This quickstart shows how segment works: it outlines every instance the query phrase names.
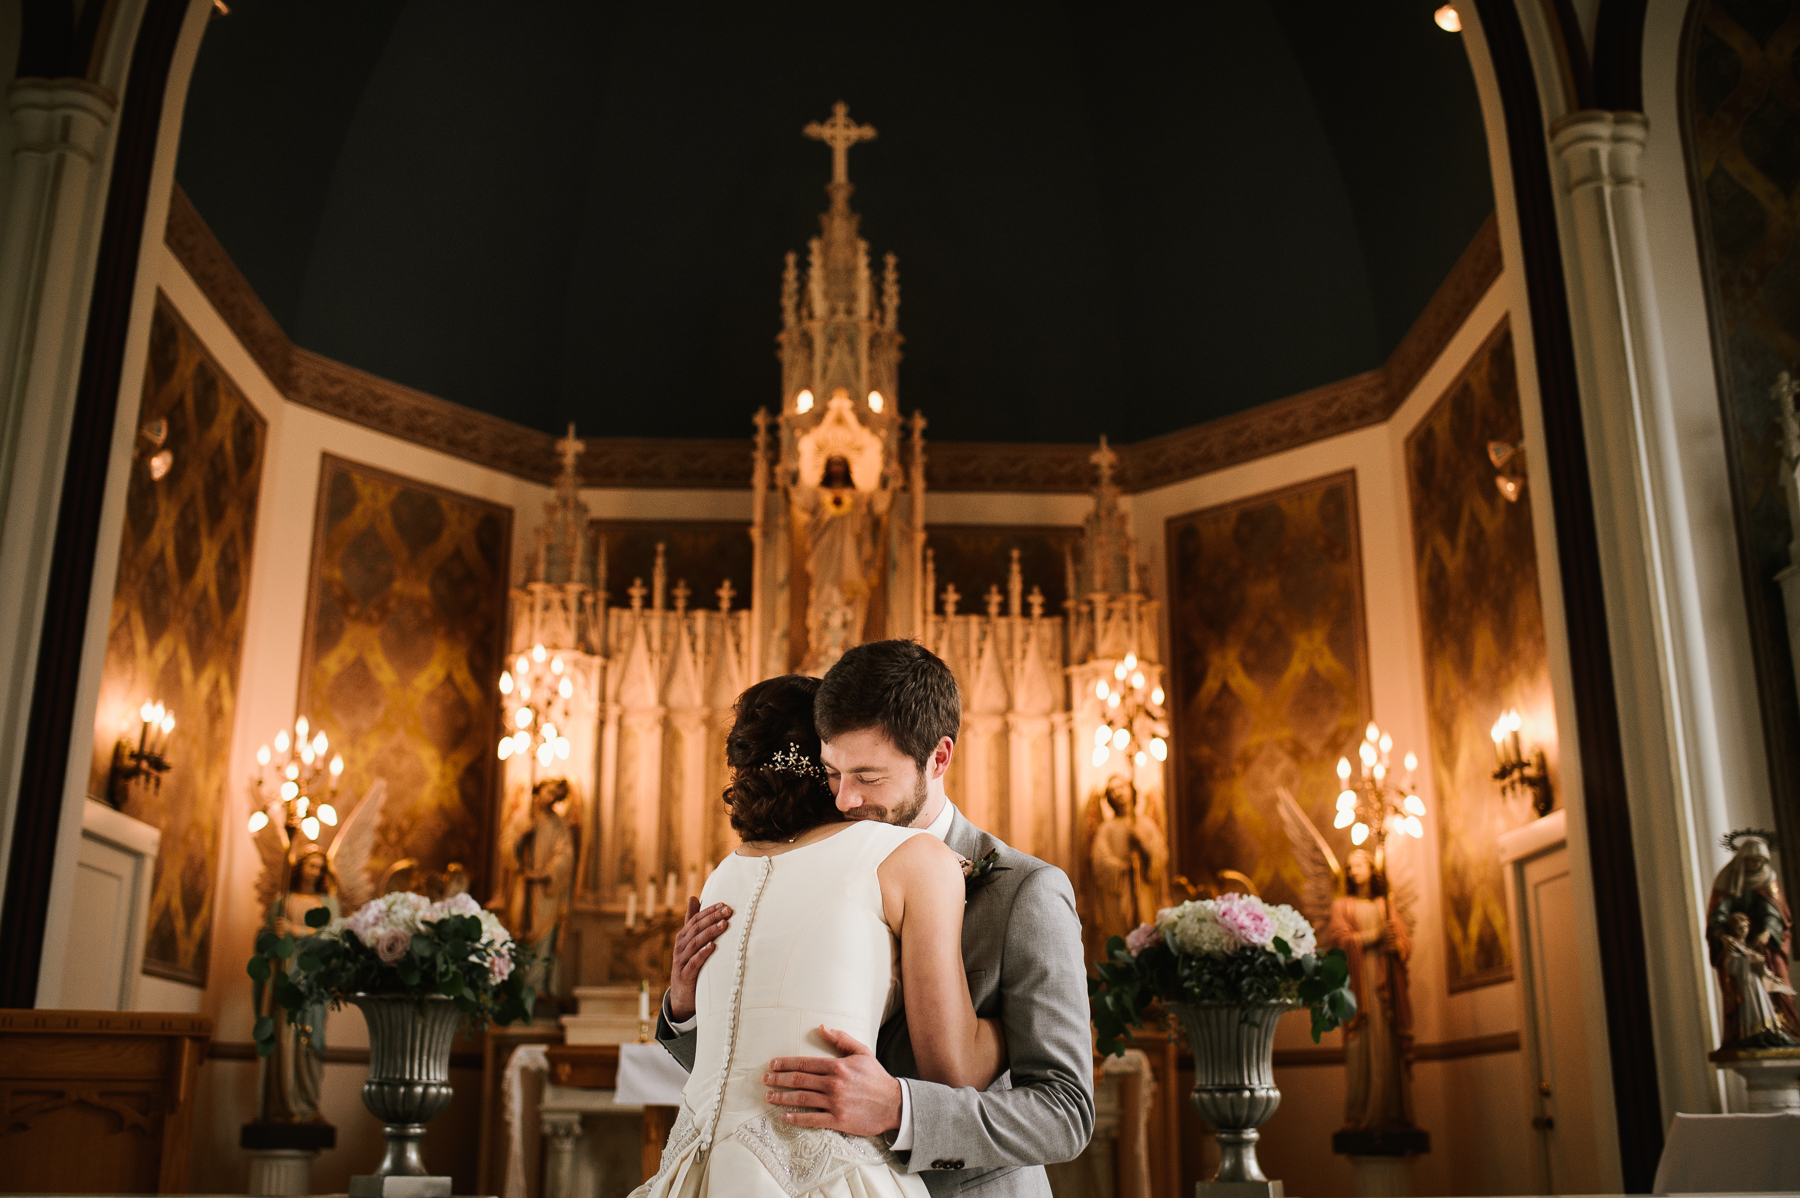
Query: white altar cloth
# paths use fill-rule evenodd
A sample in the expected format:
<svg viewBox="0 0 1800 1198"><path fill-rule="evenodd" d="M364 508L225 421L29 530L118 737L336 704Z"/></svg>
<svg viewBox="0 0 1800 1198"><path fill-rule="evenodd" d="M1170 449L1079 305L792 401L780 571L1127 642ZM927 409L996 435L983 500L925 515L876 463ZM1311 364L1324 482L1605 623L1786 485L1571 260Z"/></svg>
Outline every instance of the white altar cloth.
<svg viewBox="0 0 1800 1198"><path fill-rule="evenodd" d="M1677 1114L1667 1137L1652 1191L1656 1195L1787 1192L1800 1191L1800 1113Z"/></svg>
<svg viewBox="0 0 1800 1198"><path fill-rule="evenodd" d="M619 1045L620 1057L614 1101L620 1105L638 1106L651 1105L678 1106L689 1075L660 1043L624 1043Z"/></svg>

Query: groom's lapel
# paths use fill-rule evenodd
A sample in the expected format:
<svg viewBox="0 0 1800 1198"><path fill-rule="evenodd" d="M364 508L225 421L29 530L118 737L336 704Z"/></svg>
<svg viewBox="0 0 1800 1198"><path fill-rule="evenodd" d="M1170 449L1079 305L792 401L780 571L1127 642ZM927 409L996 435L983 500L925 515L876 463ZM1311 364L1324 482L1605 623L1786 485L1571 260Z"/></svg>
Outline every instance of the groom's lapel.
<svg viewBox="0 0 1800 1198"><path fill-rule="evenodd" d="M975 861L987 851L985 843L990 838L981 830L968 821L959 810L954 814L951 825L945 834L945 844L965 859Z"/></svg>

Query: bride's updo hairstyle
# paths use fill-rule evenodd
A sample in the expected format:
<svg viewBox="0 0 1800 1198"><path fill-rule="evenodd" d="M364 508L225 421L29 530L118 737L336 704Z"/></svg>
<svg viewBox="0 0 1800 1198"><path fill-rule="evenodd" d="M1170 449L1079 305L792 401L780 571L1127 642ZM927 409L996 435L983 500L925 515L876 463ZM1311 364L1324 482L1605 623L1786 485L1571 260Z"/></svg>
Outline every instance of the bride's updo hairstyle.
<svg viewBox="0 0 1800 1198"><path fill-rule="evenodd" d="M726 759L734 774L723 795L732 828L743 841L760 842L786 841L818 825L841 822L820 761L820 740L813 723L814 698L820 682L803 675L785 675L759 682L741 694L735 706L735 721L726 741Z"/></svg>

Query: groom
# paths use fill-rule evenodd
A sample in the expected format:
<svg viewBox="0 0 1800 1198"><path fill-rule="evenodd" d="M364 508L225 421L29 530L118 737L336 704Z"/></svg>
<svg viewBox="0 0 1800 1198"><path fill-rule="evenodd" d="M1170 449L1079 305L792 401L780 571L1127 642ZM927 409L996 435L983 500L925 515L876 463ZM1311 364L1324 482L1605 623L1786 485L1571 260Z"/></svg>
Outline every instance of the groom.
<svg viewBox="0 0 1800 1198"><path fill-rule="evenodd" d="M925 829L977 866L995 853L994 867L969 879L962 948L976 1014L1002 1020L1010 1070L984 1092L918 1080L904 1009L881 1027L875 1051L842 1033L828 1032L839 1058L797 1057L774 1059L763 1081L790 1124L885 1138L907 1172L920 1173L934 1197L981 1189L983 1198L1050 1195L1044 1164L1074 1159L1087 1145L1095 1119L1089 1010L1080 928L1071 887L1061 870L1013 849L965 820L943 789L962 715L956 681L942 660L912 641L886 640L853 648L825 675L814 703L828 780L844 816ZM731 913L720 904L702 911L691 898L688 919L676 940L672 984L658 1022L657 1037L682 1064L692 1067L695 981Z"/></svg>

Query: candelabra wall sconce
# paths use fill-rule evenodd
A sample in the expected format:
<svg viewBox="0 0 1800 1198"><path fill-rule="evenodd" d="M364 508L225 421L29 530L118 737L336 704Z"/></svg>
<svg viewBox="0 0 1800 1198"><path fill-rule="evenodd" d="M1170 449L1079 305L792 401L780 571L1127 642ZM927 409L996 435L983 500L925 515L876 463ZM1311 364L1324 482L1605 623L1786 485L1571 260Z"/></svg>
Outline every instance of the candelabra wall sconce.
<svg viewBox="0 0 1800 1198"><path fill-rule="evenodd" d="M134 451L134 457L144 460L152 481L160 481L168 474L173 465L174 455L172 449L167 447L168 427L166 420L157 419L145 423L138 431L137 445Z"/></svg>
<svg viewBox="0 0 1800 1198"><path fill-rule="evenodd" d="M1527 753L1521 742L1522 719L1516 710L1508 710L1496 721L1490 733L1495 745L1497 765L1492 777L1501 783L1502 794L1510 796L1528 790L1534 812L1541 818L1550 814L1554 807L1554 797L1544 749L1533 744Z"/></svg>
<svg viewBox="0 0 1800 1198"><path fill-rule="evenodd" d="M1347 757L1340 758L1336 770L1344 789L1339 793L1334 828L1349 828L1352 844L1360 848L1372 840L1374 870L1386 883L1386 844L1390 833L1422 840L1427 809L1413 782L1418 763L1415 753L1408 752L1403 756L1404 778L1396 787L1389 760L1393 744L1393 738L1371 721L1358 748L1360 775L1353 777L1353 766Z"/></svg>
<svg viewBox="0 0 1800 1198"><path fill-rule="evenodd" d="M124 810L131 784L142 781L153 790L159 790L161 778L174 767L168 756L169 742L176 723L175 718L161 702L153 703L146 701L139 710L141 722L135 746L129 737L121 737L115 746L108 785L108 801L115 809Z"/></svg>
<svg viewBox="0 0 1800 1198"><path fill-rule="evenodd" d="M1516 503L1525 486L1526 478L1524 474L1524 443L1512 444L1496 441L1489 441L1487 448L1489 458L1498 473L1495 480L1497 489L1508 502Z"/></svg>
<svg viewBox="0 0 1800 1198"><path fill-rule="evenodd" d="M1116 751L1132 765L1144 766L1151 757L1161 763L1167 760L1169 730L1163 705L1165 696L1162 686L1149 680L1134 653L1129 653L1113 668L1115 686L1102 679L1096 682L1095 694L1106 706L1103 723L1095 728L1092 761L1096 768L1104 767Z"/></svg>

